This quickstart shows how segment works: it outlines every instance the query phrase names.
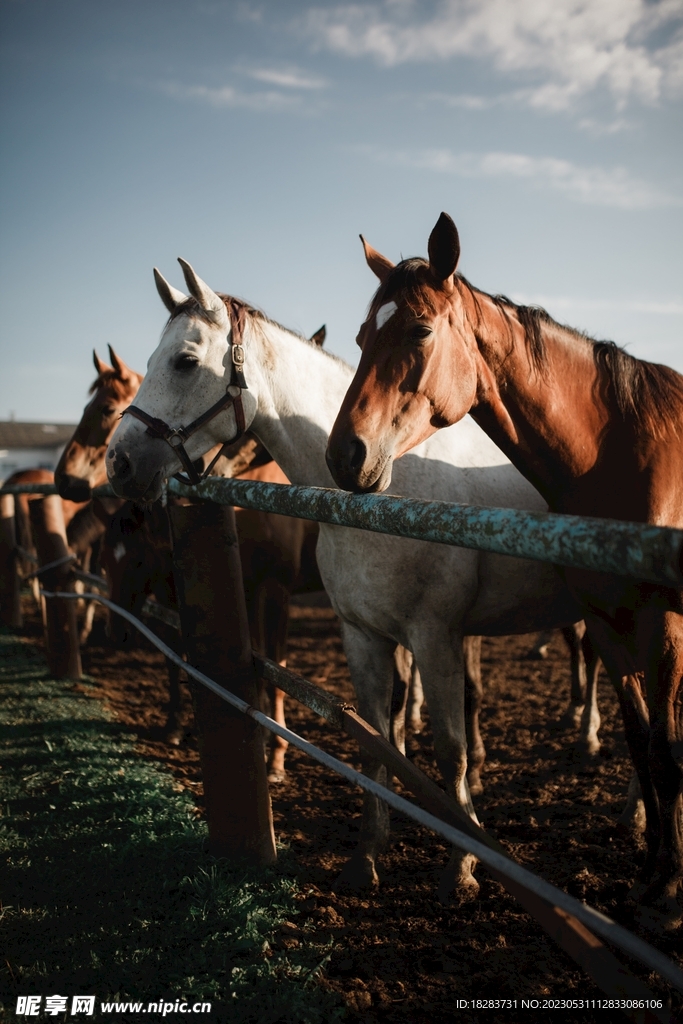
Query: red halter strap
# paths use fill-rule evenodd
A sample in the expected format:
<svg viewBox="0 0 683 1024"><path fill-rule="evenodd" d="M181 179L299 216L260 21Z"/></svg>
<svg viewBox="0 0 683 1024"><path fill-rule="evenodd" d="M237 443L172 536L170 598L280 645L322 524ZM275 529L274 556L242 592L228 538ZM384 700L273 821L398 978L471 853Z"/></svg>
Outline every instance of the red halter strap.
<svg viewBox="0 0 683 1024"><path fill-rule="evenodd" d="M231 377L224 396L186 427L172 428L164 421L133 405L124 410L121 416L129 414L145 424L149 435L166 441L177 456L187 474L186 480L178 473L177 478L194 486L207 477L224 450L242 437L246 429L246 424L241 393L248 388L244 376L244 350L242 342L244 323L244 307L231 299L227 307L231 325L229 339L231 358ZM234 408L237 430L236 435L222 446L207 468L200 475L185 449L185 444L190 437L230 405Z"/></svg>

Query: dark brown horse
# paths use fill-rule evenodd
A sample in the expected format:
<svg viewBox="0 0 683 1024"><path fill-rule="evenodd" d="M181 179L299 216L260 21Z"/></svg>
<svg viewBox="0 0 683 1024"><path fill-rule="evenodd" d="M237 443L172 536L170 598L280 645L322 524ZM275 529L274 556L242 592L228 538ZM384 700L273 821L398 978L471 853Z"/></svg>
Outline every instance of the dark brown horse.
<svg viewBox="0 0 683 1024"><path fill-rule="evenodd" d="M468 412L546 499L551 511L683 527L683 378L672 369L633 358L611 342L597 342L554 321L546 312L481 292L455 272L461 250L455 224L443 213L429 238L429 260L409 259L395 265L365 243L366 260L381 282L358 336L362 357L330 437L327 461L339 485L355 491L378 491L389 486L392 462L440 428L458 421ZM683 919L678 897L683 870L683 833L681 783L683 776L683 593L675 588L634 582L603 573L565 569L564 576L584 607L587 626L618 694L630 750L642 788L647 818L647 857L632 895L639 900L642 923L654 927L677 928Z"/></svg>

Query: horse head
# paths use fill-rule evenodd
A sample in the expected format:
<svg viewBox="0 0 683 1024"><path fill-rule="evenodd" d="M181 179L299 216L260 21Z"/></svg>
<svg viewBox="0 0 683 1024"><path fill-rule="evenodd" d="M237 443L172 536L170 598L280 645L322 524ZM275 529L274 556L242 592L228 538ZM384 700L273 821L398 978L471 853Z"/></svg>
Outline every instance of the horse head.
<svg viewBox="0 0 683 1024"><path fill-rule="evenodd" d="M443 213L431 234L428 246L429 260L407 259L395 266L362 238L366 261L380 282L356 341L362 351L359 366L343 402L329 438L326 461L338 486L357 492L384 491L390 483L393 461L443 427L462 418L474 402L477 378L475 361L476 341L455 275L460 249L458 234L452 219Z"/></svg>
<svg viewBox="0 0 683 1024"><path fill-rule="evenodd" d="M147 417L175 430L193 422L232 391L233 330L226 301L201 280L188 263L179 259L190 295L186 295L171 286L155 268L154 274L158 292L170 315L158 346L149 361L147 374L137 395L136 406ZM124 417L110 441L106 461L109 479L117 493L132 500L155 501L161 494L164 481L182 468L178 455L169 444L132 415ZM234 406L228 404L184 442L187 457L194 462L211 449L239 433ZM248 389L241 392L246 428L252 420L257 406L251 378Z"/></svg>
<svg viewBox="0 0 683 1024"><path fill-rule="evenodd" d="M105 363L93 351L94 363L98 376L89 390L93 397L85 408L80 422L62 454L55 471L55 482L62 498L78 502L90 500L91 489L106 482L105 452L122 412L135 398L143 377L129 368L109 345L111 367Z"/></svg>

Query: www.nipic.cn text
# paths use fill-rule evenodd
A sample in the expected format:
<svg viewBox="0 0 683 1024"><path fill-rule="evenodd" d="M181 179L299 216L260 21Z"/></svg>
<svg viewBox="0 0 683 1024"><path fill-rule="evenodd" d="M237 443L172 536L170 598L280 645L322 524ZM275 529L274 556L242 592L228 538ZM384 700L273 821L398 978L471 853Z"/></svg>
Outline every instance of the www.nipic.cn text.
<svg viewBox="0 0 683 1024"><path fill-rule="evenodd" d="M19 1017L38 1017L42 1008L44 1015L56 1017L70 1011L70 1016L94 1016L97 996L63 996L55 994L51 996L31 995L18 996L15 1013ZM161 1000L144 1003L140 1001L133 1002L101 1001L99 1007L101 1013L155 1013L164 1016L175 1013L188 1014L210 1014L212 1007L211 1002L189 1002L181 1000Z"/></svg>

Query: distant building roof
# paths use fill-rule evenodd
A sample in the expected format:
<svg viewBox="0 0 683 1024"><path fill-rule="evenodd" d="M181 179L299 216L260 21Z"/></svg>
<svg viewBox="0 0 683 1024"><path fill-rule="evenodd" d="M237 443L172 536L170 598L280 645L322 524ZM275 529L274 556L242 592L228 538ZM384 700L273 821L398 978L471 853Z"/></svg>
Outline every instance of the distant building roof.
<svg viewBox="0 0 683 1024"><path fill-rule="evenodd" d="M11 421L0 421L0 449L22 449L60 447L70 440L76 428L76 424L57 424Z"/></svg>

